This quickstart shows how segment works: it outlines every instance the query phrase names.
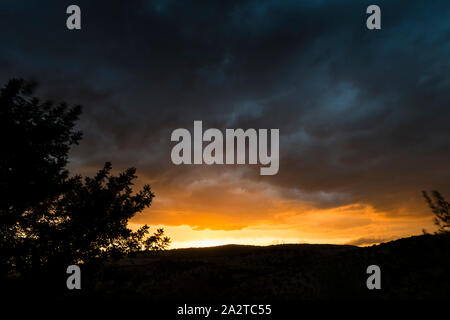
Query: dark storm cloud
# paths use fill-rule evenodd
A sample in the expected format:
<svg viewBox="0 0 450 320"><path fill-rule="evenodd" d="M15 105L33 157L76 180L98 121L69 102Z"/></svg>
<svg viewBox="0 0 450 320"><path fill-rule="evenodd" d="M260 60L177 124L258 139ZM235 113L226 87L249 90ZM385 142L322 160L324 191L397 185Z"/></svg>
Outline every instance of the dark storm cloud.
<svg viewBox="0 0 450 320"><path fill-rule="evenodd" d="M281 128L280 173L272 178L249 174L245 178L264 181L284 189L286 197L302 196L314 200L317 206L330 207L358 202L368 204L390 212L413 205L421 189L434 188L450 191L448 184L450 173L449 110L450 4L446 1L377 1L382 9L382 31L370 31L365 28L365 11L368 1L77 1L82 11L82 31L68 31L65 27L67 1L41 1L36 3L5 1L0 5L2 39L0 55L0 80L19 76L36 78L41 84L40 95L83 105L84 113L79 124L86 137L71 155L78 167L97 166L108 159L120 167L136 165L145 177L162 180L167 185L175 185L183 172L188 176L191 169L174 170L170 162L170 132L177 127L192 128L192 120L203 120L206 127Z"/></svg>

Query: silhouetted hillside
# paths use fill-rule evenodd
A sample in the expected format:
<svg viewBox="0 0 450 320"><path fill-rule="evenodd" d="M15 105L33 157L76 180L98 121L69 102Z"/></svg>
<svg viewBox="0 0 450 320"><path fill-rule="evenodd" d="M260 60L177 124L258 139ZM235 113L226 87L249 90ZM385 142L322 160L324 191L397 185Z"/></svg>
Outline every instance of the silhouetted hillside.
<svg viewBox="0 0 450 320"><path fill-rule="evenodd" d="M171 250L157 254L142 254L134 258L127 258L117 263L113 263L105 267L90 294L99 297L162 300L196 300L223 301L236 300L243 301L317 299L359 299L378 298L382 299L403 298L450 298L450 281L448 275L450 267L449 235L424 235L394 241L375 246L362 248L353 246L296 244L261 247L232 245L208 248L198 248ZM381 267L381 290L368 290L366 286L367 275L366 268L373 263Z"/></svg>

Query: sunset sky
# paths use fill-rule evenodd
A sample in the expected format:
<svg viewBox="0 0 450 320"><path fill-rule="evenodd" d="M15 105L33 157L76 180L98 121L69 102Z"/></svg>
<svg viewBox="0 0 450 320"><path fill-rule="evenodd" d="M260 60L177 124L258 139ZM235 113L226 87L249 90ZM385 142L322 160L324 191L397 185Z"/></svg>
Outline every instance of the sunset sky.
<svg viewBox="0 0 450 320"><path fill-rule="evenodd" d="M172 240L172 247L206 246L232 243L264 245L283 243L345 243L365 245L421 233L423 228L434 232L432 215L421 195L421 190L437 189L450 198L450 1L255 1L49 1L4 1L0 5L0 78L2 85L11 77L22 77L39 81L39 97L83 105L83 113L78 125L85 137L70 153L71 172L92 175L107 161L111 161L115 172L134 166L139 177L136 188L148 182L156 195L151 207L130 221L133 228L143 224L163 226ZM179 127L193 130L193 120L202 120L205 128L280 129L280 167L277 176L260 176L259 165L174 165L171 161L171 132ZM67 6L74 3L81 7L83 29L71 32L65 27ZM375 3L382 9L382 30L371 31L366 28L366 6Z"/></svg>

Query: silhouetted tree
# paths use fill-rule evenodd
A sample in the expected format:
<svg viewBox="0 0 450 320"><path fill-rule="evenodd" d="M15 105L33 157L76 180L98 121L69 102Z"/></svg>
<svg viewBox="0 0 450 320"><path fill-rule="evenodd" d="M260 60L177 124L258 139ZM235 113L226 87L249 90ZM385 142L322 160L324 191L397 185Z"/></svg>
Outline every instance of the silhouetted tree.
<svg viewBox="0 0 450 320"><path fill-rule="evenodd" d="M138 192L134 193L131 187L136 176L134 167L116 176L111 175L111 164L107 163L93 178L77 176L70 177L66 166L71 145L78 143L82 136L74 127L81 112L80 105L70 108L64 103L56 105L49 101L43 102L32 96L36 84L19 79L9 80L0 93L0 139L2 150L0 155L0 272L2 276L19 275L63 265L98 262L110 257L116 257L142 250L161 250L167 247L170 241L159 228L153 236L148 237L149 227L145 226L134 232L127 227L128 220L151 204L154 195L151 191L150 186L146 185Z"/></svg>
<svg viewBox="0 0 450 320"><path fill-rule="evenodd" d="M438 233L445 233L450 231L450 211L449 213L450 206L449 202L445 201L444 197L437 191L435 190L431 192L431 196L430 197L426 191L422 191L424 197L435 215L434 222L437 227L438 225Z"/></svg>

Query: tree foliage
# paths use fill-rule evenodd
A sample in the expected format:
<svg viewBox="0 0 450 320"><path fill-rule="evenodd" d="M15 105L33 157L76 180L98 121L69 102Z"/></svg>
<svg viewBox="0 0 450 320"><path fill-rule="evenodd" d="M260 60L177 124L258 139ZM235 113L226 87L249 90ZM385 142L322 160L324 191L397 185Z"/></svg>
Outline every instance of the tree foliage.
<svg viewBox="0 0 450 320"><path fill-rule="evenodd" d="M66 168L70 147L79 142L82 136L81 132L75 130L75 125L81 113L81 106L68 107L64 102L56 105L50 101L42 102L33 95L35 83L13 78L0 92L0 139L2 150L0 157L0 271L3 276L12 274L19 275L32 271L38 271L56 265L76 263L91 263L143 250L161 250L166 248L170 241L161 229L149 237L149 227L145 226L134 232L127 227L129 219L150 205L154 196L149 185L145 185L139 192L132 192L133 181L137 178L135 168L130 168L116 176L111 174L112 164L108 163L93 177L71 176Z"/></svg>
<svg viewBox="0 0 450 320"><path fill-rule="evenodd" d="M431 192L431 196L425 191L423 191L423 195L428 204L435 216L433 221L438 228L438 233L445 233L450 231L450 205L438 191L435 190Z"/></svg>

